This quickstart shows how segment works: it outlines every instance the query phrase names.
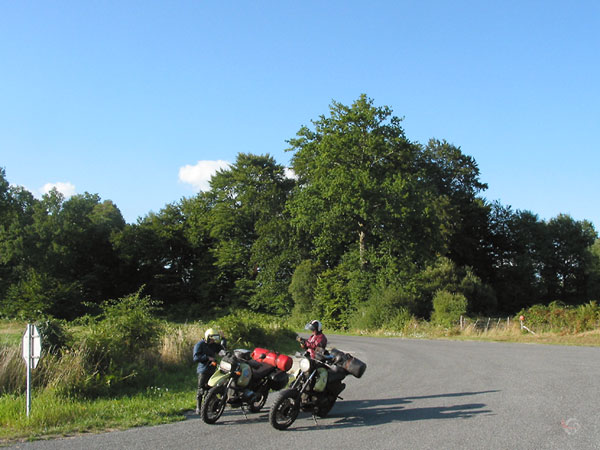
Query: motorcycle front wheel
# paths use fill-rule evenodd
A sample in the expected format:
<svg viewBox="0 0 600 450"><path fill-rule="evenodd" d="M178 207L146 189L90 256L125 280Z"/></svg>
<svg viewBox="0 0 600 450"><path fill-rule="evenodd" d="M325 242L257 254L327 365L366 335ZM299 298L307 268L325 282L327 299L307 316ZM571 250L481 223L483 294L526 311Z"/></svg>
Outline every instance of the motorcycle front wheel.
<svg viewBox="0 0 600 450"><path fill-rule="evenodd" d="M222 415L226 405L227 396L226 394L226 386L216 386L207 393L202 404L201 411L201 417L204 422L208 424L214 424Z"/></svg>
<svg viewBox="0 0 600 450"><path fill-rule="evenodd" d="M293 424L297 417L300 409L300 398L296 389L287 389L280 392L275 399L270 411L269 418L270 423L275 429L282 430L286 429Z"/></svg>

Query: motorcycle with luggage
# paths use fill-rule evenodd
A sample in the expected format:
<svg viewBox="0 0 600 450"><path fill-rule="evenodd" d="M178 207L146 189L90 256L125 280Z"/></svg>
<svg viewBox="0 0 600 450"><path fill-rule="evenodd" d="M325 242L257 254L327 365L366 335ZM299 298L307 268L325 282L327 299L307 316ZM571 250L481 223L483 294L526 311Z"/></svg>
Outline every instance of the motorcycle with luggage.
<svg viewBox="0 0 600 450"><path fill-rule="evenodd" d="M258 348L253 351L242 349L237 349L226 354L219 363L218 368L208 382L210 388L203 401L200 413L202 420L208 424L215 424L223 413L227 404L233 408L240 408L246 417L246 408L251 412L259 412L264 405L271 390L277 391L283 388L288 384L289 376L287 372L292 366L292 359L286 355L281 355L262 348Z"/></svg>
<svg viewBox="0 0 600 450"><path fill-rule="evenodd" d="M326 417L333 407L339 396L346 386L343 381L349 373L357 378L361 378L366 369L366 364L349 354L333 348L330 352L317 353L313 359L306 355L300 361L296 376L290 387L279 392L270 410L269 419L272 426L279 430L284 430L293 424L301 410L311 412L316 422L316 417Z"/></svg>

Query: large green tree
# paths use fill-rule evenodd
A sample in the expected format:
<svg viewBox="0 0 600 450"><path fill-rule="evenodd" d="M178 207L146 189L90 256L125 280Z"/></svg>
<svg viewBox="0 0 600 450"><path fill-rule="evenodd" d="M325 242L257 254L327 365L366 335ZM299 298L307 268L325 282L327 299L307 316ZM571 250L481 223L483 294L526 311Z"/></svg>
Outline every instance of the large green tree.
<svg viewBox="0 0 600 450"><path fill-rule="evenodd" d="M289 230L288 221L284 214L284 206L295 182L285 176L285 168L268 155L260 156L240 153L229 168L218 171L212 178L210 184L211 188L207 195L212 205L208 225L213 243L212 250L229 303L250 303L253 307L282 312L291 309L291 303L287 288L292 272L293 262L299 257L293 250L295 241Z"/></svg>
<svg viewBox="0 0 600 450"><path fill-rule="evenodd" d="M289 141L293 152L292 167L298 178L298 187L288 206L292 216L292 223L310 236L315 257L326 266L336 266L346 252L353 248L358 249L362 266L368 263L368 254L372 251L419 264L427 260L437 253L445 251L445 241L449 230L448 199L441 195L428 178L422 163L420 147L407 139L400 124L401 120L387 107L375 107L372 100L363 95L349 107L334 101L327 116L323 115L313 123L314 128L302 127L295 138Z"/></svg>

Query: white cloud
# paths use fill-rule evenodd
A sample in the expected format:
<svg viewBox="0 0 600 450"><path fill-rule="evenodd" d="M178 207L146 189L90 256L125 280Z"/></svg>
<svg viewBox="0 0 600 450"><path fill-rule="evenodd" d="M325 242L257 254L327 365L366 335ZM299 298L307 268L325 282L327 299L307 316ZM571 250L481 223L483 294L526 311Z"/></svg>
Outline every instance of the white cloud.
<svg viewBox="0 0 600 450"><path fill-rule="evenodd" d="M63 195L67 198L75 194L76 190L75 186L69 182L57 182L55 183L47 183L39 190L42 194L46 194L50 192L54 188Z"/></svg>
<svg viewBox="0 0 600 450"><path fill-rule="evenodd" d="M194 165L185 165L179 169L179 181L191 185L199 191L206 191L210 189L209 182L212 176L219 170L228 168L230 164L229 162L221 160L211 161L201 161Z"/></svg>

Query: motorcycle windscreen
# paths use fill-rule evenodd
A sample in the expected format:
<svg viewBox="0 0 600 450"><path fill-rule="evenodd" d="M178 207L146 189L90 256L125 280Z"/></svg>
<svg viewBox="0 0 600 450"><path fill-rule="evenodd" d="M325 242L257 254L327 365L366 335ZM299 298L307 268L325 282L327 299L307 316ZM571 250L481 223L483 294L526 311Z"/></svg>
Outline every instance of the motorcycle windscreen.
<svg viewBox="0 0 600 450"><path fill-rule="evenodd" d="M237 387L243 388L247 387L251 379L251 375L252 375L251 369L249 365L245 363L241 363L239 369L241 373L241 374L237 379L235 383Z"/></svg>
<svg viewBox="0 0 600 450"><path fill-rule="evenodd" d="M322 368L317 369L317 376L313 390L317 392L323 392L326 386L328 377L328 372L325 368L321 367Z"/></svg>
<svg viewBox="0 0 600 450"><path fill-rule="evenodd" d="M211 377L208 382L208 386L213 387L219 385L226 381L229 377L230 375L229 373L225 373L220 370L217 370Z"/></svg>

